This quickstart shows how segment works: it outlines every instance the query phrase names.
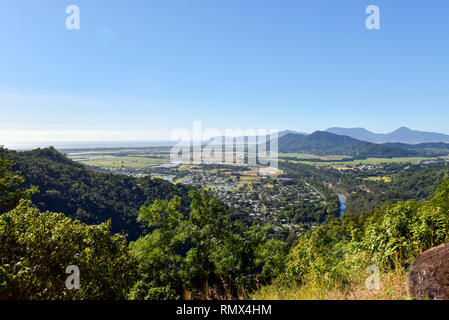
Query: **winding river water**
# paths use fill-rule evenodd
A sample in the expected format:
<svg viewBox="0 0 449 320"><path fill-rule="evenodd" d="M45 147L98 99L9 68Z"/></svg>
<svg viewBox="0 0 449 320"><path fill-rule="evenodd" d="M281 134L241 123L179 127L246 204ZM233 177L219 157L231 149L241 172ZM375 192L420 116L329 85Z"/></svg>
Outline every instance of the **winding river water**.
<svg viewBox="0 0 449 320"><path fill-rule="evenodd" d="M339 215L341 216L345 214L346 212L346 200L347 200L346 196L341 194L337 194L339 199L340 206L340 210Z"/></svg>

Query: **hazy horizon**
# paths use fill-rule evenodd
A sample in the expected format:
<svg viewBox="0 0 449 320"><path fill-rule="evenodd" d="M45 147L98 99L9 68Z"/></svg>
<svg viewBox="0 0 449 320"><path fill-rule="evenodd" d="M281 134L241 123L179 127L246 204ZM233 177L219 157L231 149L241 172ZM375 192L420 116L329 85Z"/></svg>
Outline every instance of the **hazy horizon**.
<svg viewBox="0 0 449 320"><path fill-rule="evenodd" d="M159 133L158 138L149 138L145 139L141 133L141 139L126 139L127 136L122 136L120 140L120 133L116 132L114 133L116 138L102 139L96 139L91 136L91 138L74 140L67 139L51 140L27 140L9 141L1 138L8 134L0 131L0 146L11 149L18 150L27 150L52 146L58 149L108 148L137 148L148 147L171 146L180 141L180 139L170 139L170 134L162 135ZM299 130L294 130L288 129L282 130L278 130L278 132L287 131L292 131L300 133L309 134L318 131L325 131L334 127L315 130L311 132L306 132ZM404 127L402 126L390 132L374 132L363 127L347 128L348 129L365 129L375 134L387 134ZM110 133L105 135L103 132L103 137L110 136L115 136ZM212 137L203 137L204 142ZM447 134L443 132L436 132L438 133ZM413 130L413 128L407 128Z"/></svg>

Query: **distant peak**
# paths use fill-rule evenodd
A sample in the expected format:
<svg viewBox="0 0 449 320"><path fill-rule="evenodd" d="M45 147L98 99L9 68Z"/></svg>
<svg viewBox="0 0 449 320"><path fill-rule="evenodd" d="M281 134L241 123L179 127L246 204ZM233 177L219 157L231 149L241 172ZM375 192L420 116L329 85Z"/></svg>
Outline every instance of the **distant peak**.
<svg viewBox="0 0 449 320"><path fill-rule="evenodd" d="M371 132L363 128L341 128L335 127L327 129L326 131L339 135L345 135L358 140L376 143L407 143L409 144L438 142L449 143L449 135L433 132L429 132L410 129L409 127L403 126L387 134L381 133L379 134Z"/></svg>
<svg viewBox="0 0 449 320"><path fill-rule="evenodd" d="M312 133L310 134L312 135L331 135L332 133L327 132L318 130Z"/></svg>
<svg viewBox="0 0 449 320"><path fill-rule="evenodd" d="M348 128L336 127L332 127L325 130L328 132L353 132L355 131L367 133L371 133L370 131L362 127Z"/></svg>
<svg viewBox="0 0 449 320"><path fill-rule="evenodd" d="M295 131L291 130L282 130L284 131L280 131L279 130L278 135L281 136L289 134L293 134L306 135L306 133L302 132Z"/></svg>

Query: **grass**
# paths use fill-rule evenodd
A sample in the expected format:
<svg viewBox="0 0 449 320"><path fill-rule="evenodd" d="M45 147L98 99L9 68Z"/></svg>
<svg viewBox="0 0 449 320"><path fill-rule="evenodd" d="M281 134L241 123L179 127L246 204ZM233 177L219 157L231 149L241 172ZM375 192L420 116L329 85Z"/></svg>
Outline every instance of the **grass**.
<svg viewBox="0 0 449 320"><path fill-rule="evenodd" d="M353 164L368 164L397 163L417 163L421 161L430 160L435 160L439 158L432 157L434 158L420 157L398 157L396 158L369 158L361 160L356 160L348 162L348 163Z"/></svg>
<svg viewBox="0 0 449 320"><path fill-rule="evenodd" d="M365 178L362 180L369 181L373 181L378 182L382 181L386 183L390 183L392 180L392 178L387 176L381 176L383 177L378 176L380 177L371 177Z"/></svg>
<svg viewBox="0 0 449 320"><path fill-rule="evenodd" d="M143 168L148 167L167 162L167 160L165 159L149 157L106 157L102 158L98 158L87 160L80 161L81 163L92 166L101 167L120 168L118 167L133 168Z"/></svg>
<svg viewBox="0 0 449 320"><path fill-rule="evenodd" d="M373 289L368 289L365 285L363 278L341 290L338 286L330 286L323 283L321 284L310 283L300 286L296 286L288 288L283 288L273 285L263 287L250 297L255 300L410 300L408 289L406 272L400 271L395 272L391 272L380 275L380 283L379 290Z"/></svg>
<svg viewBox="0 0 449 320"><path fill-rule="evenodd" d="M352 158L348 156L336 155L322 156L310 154L288 153L279 154L280 159L281 158L296 158L301 159L320 160L324 160L335 161L347 159L348 159Z"/></svg>
<svg viewBox="0 0 449 320"><path fill-rule="evenodd" d="M254 176L241 176L240 179L242 181L258 181L259 179L258 177Z"/></svg>

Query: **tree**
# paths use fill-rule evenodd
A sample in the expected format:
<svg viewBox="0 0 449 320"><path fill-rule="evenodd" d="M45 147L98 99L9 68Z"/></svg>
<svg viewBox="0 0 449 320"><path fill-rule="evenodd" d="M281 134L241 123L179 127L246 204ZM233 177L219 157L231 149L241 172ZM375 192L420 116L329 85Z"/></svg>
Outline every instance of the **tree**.
<svg viewBox="0 0 449 320"><path fill-rule="evenodd" d="M45 212L41 213L28 200L22 200L18 206L11 211L0 216L0 300L9 299L13 300L28 299L122 299L126 297L134 281L135 275L135 262L128 250L125 236L121 235L110 236L110 222L99 225L89 226L69 218L60 213ZM80 290L67 290L65 283L68 276L65 272L67 266L76 265L80 270Z"/></svg>
<svg viewBox="0 0 449 320"><path fill-rule="evenodd" d="M13 172L19 172L25 179L25 186L35 185L39 187L40 192L34 195L31 199L38 209L42 211L63 212L66 216L83 222L89 225L98 224L111 220L113 233L125 232L131 240L136 240L140 235L148 232L148 230L143 230L142 225L135 220L142 205L149 205L156 199L171 199L175 194L182 198L181 212L188 211L190 200L187 196L190 187L179 184L175 185L163 180L146 177L139 178L96 171L70 159L65 155L50 147L31 151L18 152L3 149L4 154L15 163ZM3 152L0 148L0 157Z"/></svg>
<svg viewBox="0 0 449 320"><path fill-rule="evenodd" d="M185 240L185 230L181 226L185 225L184 216L177 211L180 205L180 198L176 196L169 201L157 199L150 207L142 207L138 217L138 222L147 222L148 226L154 229L152 232L140 238L135 242L130 242L130 248L139 261L139 273L141 277L134 287L131 293L131 299L146 299L150 300L161 299L180 299L183 291L182 279L179 270L179 264L182 259L181 255L178 253L182 244Z"/></svg>
<svg viewBox="0 0 449 320"><path fill-rule="evenodd" d="M0 215L16 207L20 200L21 199L29 199L34 194L38 192L37 188L33 186L27 189L20 188L24 182L24 178L17 174L13 173L12 168L14 165L14 163L7 159L3 154L3 150L0 145Z"/></svg>
<svg viewBox="0 0 449 320"><path fill-rule="evenodd" d="M248 292L255 288L259 278L264 280L281 269L275 266L279 259L273 249L280 249L279 243L269 243L264 249L268 227L246 227L240 222L231 220L225 209L216 198L209 195L206 190L190 192L192 200L189 215L180 214L177 209L180 205L180 199L176 197L169 201L157 200L149 207L142 207L139 214L139 221L147 222L152 231L129 246L139 260L141 278L132 291L131 297L138 299L178 299L182 298L203 299L213 298L218 299L226 298L230 299L247 297ZM266 261L271 264L264 268Z"/></svg>

